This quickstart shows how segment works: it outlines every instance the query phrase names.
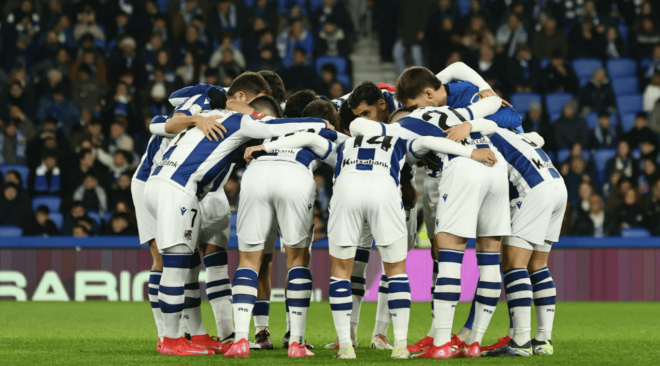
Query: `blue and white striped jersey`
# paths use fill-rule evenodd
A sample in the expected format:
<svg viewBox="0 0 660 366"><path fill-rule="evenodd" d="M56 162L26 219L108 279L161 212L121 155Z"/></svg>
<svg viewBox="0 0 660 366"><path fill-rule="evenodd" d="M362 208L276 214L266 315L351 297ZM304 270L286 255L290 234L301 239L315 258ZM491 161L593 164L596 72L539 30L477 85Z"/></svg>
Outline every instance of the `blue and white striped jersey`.
<svg viewBox="0 0 660 366"><path fill-rule="evenodd" d="M479 88L473 84L468 82L460 81L445 84L445 89L447 93L447 105L452 108L466 108L480 100L479 92ZM503 128L517 129L521 132L523 132L521 127L522 119L518 113L514 108L507 106L501 108L495 113L489 116L488 119L497 123L497 125Z"/></svg>
<svg viewBox="0 0 660 366"><path fill-rule="evenodd" d="M318 168L322 163L316 155L308 148L287 148L274 151L265 156L261 157L254 162L273 161L284 161L297 162L303 165L312 172ZM340 132L324 128L309 128L302 131L297 131L297 133L304 132L315 133L325 138L334 143L338 144L348 139L348 136ZM267 139L264 139L261 144L275 141L281 137L279 136ZM292 135L295 133L290 133L284 136Z"/></svg>
<svg viewBox="0 0 660 366"><path fill-rule="evenodd" d="M336 163L334 176L335 180L342 174L356 173L367 174L390 175L393 179L395 184L398 186L400 182L400 173L405 161L408 150L408 142L400 137L392 136L357 136L349 138L335 147L336 157Z"/></svg>
<svg viewBox="0 0 660 366"><path fill-rule="evenodd" d="M191 86L182 88L174 92L170 95L168 99L172 106L178 106L185 102L194 96L207 95L208 91L212 88L216 88L223 93L226 94L226 89L222 87L209 84L199 84Z"/></svg>
<svg viewBox="0 0 660 366"><path fill-rule="evenodd" d="M133 178L146 182L156 163L158 163L169 146L172 139L164 134L156 133L150 128L153 134L149 141L145 152L137 168ZM182 113L188 116L196 115L202 112L210 109L210 103L204 93L200 94L192 95L193 98L185 99L181 93L176 100L183 101L167 116L155 116L151 121L150 126L164 124L176 113ZM197 87L198 86L183 88L186 89ZM172 93L173 96L179 91Z"/></svg>
<svg viewBox="0 0 660 366"><path fill-rule="evenodd" d="M448 135L442 131L454 126L459 125L468 119L472 114L469 108L465 108L453 109L448 106L441 107L426 107L417 109L405 117L394 123L387 124L381 123L382 135L397 136L410 140L424 136L445 137ZM478 132L472 132L470 136L461 142L465 146L476 148L488 148L492 147L490 140L485 136ZM443 165L454 159L457 156L438 153L434 155L433 161L442 169ZM433 171L429 169L429 175L434 176Z"/></svg>
<svg viewBox="0 0 660 366"><path fill-rule="evenodd" d="M263 139L312 128L322 128L326 126L325 121L314 118L292 119L267 119L259 120L252 116L248 116L225 110L214 110L202 113L203 117L218 116L218 120L227 130L223 139L216 141L209 141L201 130L194 128L181 132L173 141L154 170L149 179L159 179L164 180L186 192L201 199L214 185L216 179L224 179L223 173L228 171L233 157L240 146L251 139Z"/></svg>
<svg viewBox="0 0 660 366"><path fill-rule="evenodd" d="M510 130L499 128L496 133L490 135L490 139L506 160L508 165L508 173L510 182L517 192L510 192L512 199L526 195L533 189L543 184L557 179L563 180L546 153L534 142L527 138L522 134Z"/></svg>

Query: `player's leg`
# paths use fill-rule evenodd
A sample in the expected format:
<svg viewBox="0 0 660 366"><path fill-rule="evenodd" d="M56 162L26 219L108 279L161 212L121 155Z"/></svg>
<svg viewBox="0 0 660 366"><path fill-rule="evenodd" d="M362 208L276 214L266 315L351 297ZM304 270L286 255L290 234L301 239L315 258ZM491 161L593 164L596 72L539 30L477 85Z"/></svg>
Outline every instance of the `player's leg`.
<svg viewBox="0 0 660 366"><path fill-rule="evenodd" d="M308 311L309 309L312 291L312 279L311 272L308 266L305 266L305 258L309 252L308 246L309 242L306 238L304 241L296 245L286 246L287 264L287 287L288 289L286 301L286 305L289 310L291 326L290 337L290 342L288 350L289 357L297 358L315 356L305 346L305 331Z"/></svg>
<svg viewBox="0 0 660 366"><path fill-rule="evenodd" d="M199 275L201 268L201 262L199 253L196 249L191 258L188 272L185 283L185 296L183 312L183 318L188 326L189 333L191 337L202 335L208 335L202 322L201 313L201 294L199 284Z"/></svg>
<svg viewBox="0 0 660 366"><path fill-rule="evenodd" d="M502 264L503 280L509 313L512 323L510 334L511 339L506 345L487 352L484 356L531 356L532 352L530 340L531 320L532 288L528 271L526 267L533 253L533 245L524 239L512 236L504 239L504 244L502 248Z"/></svg>
<svg viewBox="0 0 660 366"><path fill-rule="evenodd" d="M273 346L270 340L270 334L268 328L269 322L270 302L272 285L271 282L271 274L273 257L273 253L263 254L261 265L258 272L257 289L257 299L254 307L252 313L255 329L255 336L254 349L272 350Z"/></svg>
<svg viewBox="0 0 660 366"><path fill-rule="evenodd" d="M329 289L329 299L335 327L339 343L339 351L337 355L342 358L355 358L350 335L350 317L352 310L352 304L350 278L354 261L356 247L349 246L343 247L336 244L331 239L330 243L331 269L331 273Z"/></svg>
<svg viewBox="0 0 660 366"><path fill-rule="evenodd" d="M158 334L158 349L162 346L163 332L163 319L158 300L158 290L163 270L162 257L158 250L155 240L151 240L149 243L149 247L153 262L151 269L149 278L148 295L152 311L156 325Z"/></svg>
<svg viewBox="0 0 660 366"><path fill-rule="evenodd" d="M550 272L547 266L549 252L534 251L528 267L533 290L533 296L537 320L537 330L532 342L533 354L553 355L552 333L556 304L556 288Z"/></svg>
<svg viewBox="0 0 660 366"><path fill-rule="evenodd" d="M351 336L354 348L358 348L357 336L357 332L359 321L361 307L366 289L366 275L367 267L370 255L373 238L367 224L365 224L356 253L351 280L353 308L351 315ZM378 310L377 312L377 320L378 318Z"/></svg>
<svg viewBox="0 0 660 366"><path fill-rule="evenodd" d="M405 270L405 259L407 255L407 247L406 242L407 238L403 238L386 246L379 247L379 251L383 260L383 269L387 277L388 287L388 309L392 318L394 339L391 356L394 358L409 358L410 354L407 348L407 337L410 315L411 296L409 280Z"/></svg>

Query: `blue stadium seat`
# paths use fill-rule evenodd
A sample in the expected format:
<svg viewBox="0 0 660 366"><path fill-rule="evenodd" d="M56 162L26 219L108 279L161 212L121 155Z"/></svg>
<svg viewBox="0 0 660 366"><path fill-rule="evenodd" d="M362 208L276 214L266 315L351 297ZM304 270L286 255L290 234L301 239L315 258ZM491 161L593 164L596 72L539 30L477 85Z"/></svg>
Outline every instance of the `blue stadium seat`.
<svg viewBox="0 0 660 366"><path fill-rule="evenodd" d="M621 236L625 238L644 238L651 237L651 233L646 229L642 228L627 228L621 230Z"/></svg>
<svg viewBox="0 0 660 366"><path fill-rule="evenodd" d="M89 210L88 212L87 210L87 215L93 220L100 226L102 225L102 219L98 212Z"/></svg>
<svg viewBox="0 0 660 366"><path fill-rule="evenodd" d="M619 96L617 98L617 105L618 113L621 115L632 113L636 113L642 110L642 97L639 93L635 95Z"/></svg>
<svg viewBox="0 0 660 366"><path fill-rule="evenodd" d="M552 159L558 163L561 163L565 161L570 155L570 149L566 148L557 151L556 158L556 160ZM588 161L591 159L591 155L587 149L583 149L582 153Z"/></svg>
<svg viewBox="0 0 660 366"><path fill-rule="evenodd" d="M636 118L636 114L634 113L627 113L629 114L622 115L621 118L621 126L624 132L627 133L633 129L635 122Z"/></svg>
<svg viewBox="0 0 660 366"><path fill-rule="evenodd" d="M311 12L313 12L323 5L323 0L309 0L309 7Z"/></svg>
<svg viewBox="0 0 660 366"><path fill-rule="evenodd" d="M35 197L32 201L32 209L35 211L40 206L42 205L47 206L51 213L56 212L60 212L60 207L62 199L58 196L41 196Z"/></svg>
<svg viewBox="0 0 660 366"><path fill-rule="evenodd" d="M510 101L513 106L518 112L521 116L525 116L529 108L529 104L533 101L537 101L537 102L541 103L541 95L534 93L515 93L510 96Z"/></svg>
<svg viewBox="0 0 660 366"><path fill-rule="evenodd" d="M632 156L636 159L641 159L641 149L639 148L637 148L632 151Z"/></svg>
<svg viewBox="0 0 660 366"><path fill-rule="evenodd" d="M457 3L459 11L461 17L466 15L468 14L470 10L470 6L471 0L458 0Z"/></svg>
<svg viewBox="0 0 660 366"><path fill-rule="evenodd" d="M653 59L649 57L650 58L645 58L641 60L640 59L639 65L642 75L645 75L648 69L653 62Z"/></svg>
<svg viewBox="0 0 660 366"><path fill-rule="evenodd" d="M565 103L574 98L573 94L569 93L551 93L546 95L545 100L546 105L546 109L549 115L554 115L558 114L560 115L563 110Z"/></svg>
<svg viewBox="0 0 660 366"><path fill-rule="evenodd" d="M607 71L611 79L624 78L632 77L636 77L637 66L636 62L632 59L628 58L620 58L616 59L612 59L607 62Z"/></svg>
<svg viewBox="0 0 660 366"><path fill-rule="evenodd" d="M22 230L20 227L12 226L0 226L0 237L18 237L22 236Z"/></svg>
<svg viewBox="0 0 660 366"><path fill-rule="evenodd" d="M550 59L548 58L542 58L540 61L540 65L542 69L545 69L549 63Z"/></svg>
<svg viewBox="0 0 660 366"><path fill-rule="evenodd" d="M598 113L594 111L588 113L585 119L590 130L592 130L598 126ZM617 115L613 113L610 113L610 123L615 124L616 126L617 120Z"/></svg>
<svg viewBox="0 0 660 366"><path fill-rule="evenodd" d="M549 114L550 122L553 123L561 117L561 112L554 112L556 113L551 113Z"/></svg>
<svg viewBox="0 0 660 366"><path fill-rule="evenodd" d="M612 79L612 86L614 91L617 96L622 96L639 94L639 88L638 81L637 77L626 77L624 78L618 78Z"/></svg>
<svg viewBox="0 0 660 366"><path fill-rule="evenodd" d="M605 149L599 149L594 152L593 160L595 164L598 171L599 178L603 183L605 180L605 172L607 161L616 155L617 150L613 148L609 148Z"/></svg>
<svg viewBox="0 0 660 366"><path fill-rule="evenodd" d="M52 220L58 229L59 230L61 230L63 222L63 216L61 213L57 212L53 213L50 213L50 220Z"/></svg>
<svg viewBox="0 0 660 366"><path fill-rule="evenodd" d="M254 5L255 1L256 0L244 0L244 3L245 7L250 8Z"/></svg>
<svg viewBox="0 0 660 366"><path fill-rule="evenodd" d="M618 24L617 29L619 33L619 38L623 40L624 40L625 46L627 50L629 47L628 43L629 29L627 25L623 24Z"/></svg>
<svg viewBox="0 0 660 366"><path fill-rule="evenodd" d="M602 61L598 59L592 58L581 58L573 60L573 68L578 77L581 86L585 85L592 76L596 68L603 66Z"/></svg>
<svg viewBox="0 0 660 366"><path fill-rule="evenodd" d="M323 65L328 64L332 64L336 67L338 75L346 74L347 65L347 61L344 57L340 56L322 56L316 59L316 66L317 74L321 76L321 69Z"/></svg>
<svg viewBox="0 0 660 366"><path fill-rule="evenodd" d="M306 0L278 0L278 14L280 15L286 11L287 11L297 4L298 4L303 12L306 13L306 11L305 4Z"/></svg>
<svg viewBox="0 0 660 366"><path fill-rule="evenodd" d="M344 85L346 91L350 91L351 89L351 80L349 76L344 74L340 74L342 75L337 75L337 81L338 81Z"/></svg>
<svg viewBox="0 0 660 366"><path fill-rule="evenodd" d="M29 167L19 164L0 164L0 171L5 179L8 172L14 170L18 172L21 177L24 189L28 189L27 188L29 173Z"/></svg>

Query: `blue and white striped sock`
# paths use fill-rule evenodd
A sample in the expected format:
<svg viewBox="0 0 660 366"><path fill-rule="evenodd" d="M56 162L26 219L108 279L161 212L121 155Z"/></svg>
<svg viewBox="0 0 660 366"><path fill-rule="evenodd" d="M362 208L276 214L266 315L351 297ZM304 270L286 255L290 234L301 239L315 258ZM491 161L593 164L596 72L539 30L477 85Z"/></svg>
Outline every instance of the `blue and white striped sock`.
<svg viewBox="0 0 660 366"><path fill-rule="evenodd" d="M451 333L456 306L460 298L461 290L461 268L464 255L464 251L460 250L440 249L438 255L438 275L435 283L434 302L434 319L433 323L434 331L434 345L440 347L451 340Z"/></svg>
<svg viewBox="0 0 660 366"><path fill-rule="evenodd" d="M248 267L243 267L236 270L232 283L232 306L233 310L236 334L235 342L237 342L242 339L248 339L250 320L252 315L252 311L255 305L257 293L257 279L258 275L256 270Z"/></svg>
<svg viewBox="0 0 660 366"><path fill-rule="evenodd" d="M232 308L231 304L232 296L231 286L228 273L228 256L226 251L217 251L204 256L204 264L206 268L206 293L214 314L216 323L218 337L222 339L229 337L234 332L232 314Z"/></svg>
<svg viewBox="0 0 660 366"><path fill-rule="evenodd" d="M466 344L472 344L475 342L481 343L486 330L491 320L501 293L502 280L500 270L500 252L477 252L477 262L480 273L480 277L475 298L475 314L473 326Z"/></svg>
<svg viewBox="0 0 660 366"><path fill-rule="evenodd" d="M380 281L378 295L376 317L376 321L372 337L376 335L386 335L390 322L390 313L388 305L388 301L389 285L388 280L383 269Z"/></svg>
<svg viewBox="0 0 660 366"><path fill-rule="evenodd" d="M352 310L352 302L350 281L345 279L341 279L334 277L330 277L329 296L330 306L332 311L334 323L340 345L340 347L352 347L352 342L350 336L350 318Z"/></svg>
<svg viewBox="0 0 660 366"><path fill-rule="evenodd" d="M269 323L270 300L256 300L252 313L254 320L255 334L267 328Z"/></svg>
<svg viewBox="0 0 660 366"><path fill-rule="evenodd" d="M199 281L199 275L201 268L201 262L199 252L195 251L192 256L190 262L190 267L186 279L184 295L185 296L183 312L183 316L187 323L189 332L191 336L207 334L207 332L202 322L201 309L201 295Z"/></svg>
<svg viewBox="0 0 660 366"><path fill-rule="evenodd" d="M351 279L353 310L351 316L351 333L356 334L359 321L360 311L366 289L366 272L370 254L370 249L362 248L357 248L354 263Z"/></svg>
<svg viewBox="0 0 660 366"><path fill-rule="evenodd" d="M548 268L545 267L530 274L531 282L533 286L533 296L537 319L537 331L535 337L537 341L551 340L552 331L556 304L556 288Z"/></svg>
<svg viewBox="0 0 660 366"><path fill-rule="evenodd" d="M163 315L164 329L163 336L169 338L176 339L180 337L180 326L185 297L184 292L185 282L189 269L192 253L172 253L162 252L163 270L160 282L158 295L159 305Z"/></svg>
<svg viewBox="0 0 660 366"><path fill-rule="evenodd" d="M513 323L513 332L512 339L519 345L523 345L530 341L531 321L532 289L529 273L526 268L512 268L505 273L503 278L510 318Z"/></svg>
<svg viewBox="0 0 660 366"><path fill-rule="evenodd" d="M163 337L163 318L162 313L160 309L158 298L159 285L161 279L162 271L156 271L152 270L150 272L148 290L148 296L156 325L159 339Z"/></svg>
<svg viewBox="0 0 660 366"><path fill-rule="evenodd" d="M388 278L388 305L392 320L393 326L394 341L406 344L409 324L411 300L410 284L407 274L400 274Z"/></svg>
<svg viewBox="0 0 660 366"><path fill-rule="evenodd" d="M290 338L290 342L297 342L303 345L304 339L307 316L310 304L310 300L312 292L312 277L309 268L300 266L291 268L288 272L288 286L286 302L290 316L291 329Z"/></svg>
<svg viewBox="0 0 660 366"><path fill-rule="evenodd" d="M434 260L433 263L432 285L431 289L431 293L432 301L431 299L432 320L435 316L434 311L434 303L433 298L435 291L435 284L437 279L438 271L438 264L437 260ZM433 337L434 335L434 331L433 320L429 331L427 334L428 337Z"/></svg>

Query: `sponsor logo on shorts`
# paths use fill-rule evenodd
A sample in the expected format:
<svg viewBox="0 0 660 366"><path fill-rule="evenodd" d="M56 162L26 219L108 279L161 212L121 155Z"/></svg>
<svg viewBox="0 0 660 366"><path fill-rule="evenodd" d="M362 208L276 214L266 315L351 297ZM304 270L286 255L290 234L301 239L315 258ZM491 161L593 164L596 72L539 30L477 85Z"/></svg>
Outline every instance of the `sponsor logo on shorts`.
<svg viewBox="0 0 660 366"><path fill-rule="evenodd" d="M378 161L373 159L351 159L347 158L342 161L342 167L344 167L348 165L355 165L359 164L366 165L370 165L381 166L385 168L389 169L390 166L389 163L385 162Z"/></svg>
<svg viewBox="0 0 660 366"><path fill-rule="evenodd" d="M436 219L436 226L439 226L439 219Z"/></svg>
<svg viewBox="0 0 660 366"><path fill-rule="evenodd" d="M314 205L310 204L308 206L308 210L311 210L313 206Z"/></svg>
<svg viewBox="0 0 660 366"><path fill-rule="evenodd" d="M520 202L519 200L516 204L519 210L521 208L522 204L521 200Z"/></svg>
<svg viewBox="0 0 660 366"><path fill-rule="evenodd" d="M445 194L442 196L444 201L446 201L446 200L448 196L448 194Z"/></svg>
<svg viewBox="0 0 660 366"><path fill-rule="evenodd" d="M184 215L187 210L185 207L181 207L180 209L182 217Z"/></svg>

